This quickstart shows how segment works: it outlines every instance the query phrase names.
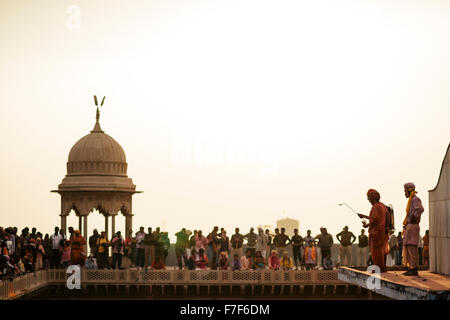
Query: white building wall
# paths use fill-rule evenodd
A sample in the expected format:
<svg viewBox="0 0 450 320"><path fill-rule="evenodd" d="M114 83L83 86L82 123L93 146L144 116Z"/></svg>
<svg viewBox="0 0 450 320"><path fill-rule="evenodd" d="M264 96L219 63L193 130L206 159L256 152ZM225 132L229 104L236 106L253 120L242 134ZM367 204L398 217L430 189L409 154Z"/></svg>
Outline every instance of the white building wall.
<svg viewBox="0 0 450 320"><path fill-rule="evenodd" d="M434 189L429 191L429 211L430 249L430 271L448 275L450 275L450 144L449 146L442 165L438 183Z"/></svg>

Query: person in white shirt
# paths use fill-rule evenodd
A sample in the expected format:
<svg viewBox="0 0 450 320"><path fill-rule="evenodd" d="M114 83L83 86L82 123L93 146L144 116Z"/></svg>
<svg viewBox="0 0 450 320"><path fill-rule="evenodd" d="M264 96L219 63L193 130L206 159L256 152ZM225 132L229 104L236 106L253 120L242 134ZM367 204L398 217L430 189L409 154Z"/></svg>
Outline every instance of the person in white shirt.
<svg viewBox="0 0 450 320"><path fill-rule="evenodd" d="M56 268L57 270L60 266L61 256L61 249L60 251L61 245L61 240L63 240L63 237L61 233L60 235L59 228L55 226L55 233L50 236L51 243L52 249L50 260L50 267L51 269Z"/></svg>
<svg viewBox="0 0 450 320"><path fill-rule="evenodd" d="M267 241L268 240L266 234L265 236L264 231L262 228L258 228L257 242L256 245L256 251L260 251L262 256L262 257L266 258Z"/></svg>

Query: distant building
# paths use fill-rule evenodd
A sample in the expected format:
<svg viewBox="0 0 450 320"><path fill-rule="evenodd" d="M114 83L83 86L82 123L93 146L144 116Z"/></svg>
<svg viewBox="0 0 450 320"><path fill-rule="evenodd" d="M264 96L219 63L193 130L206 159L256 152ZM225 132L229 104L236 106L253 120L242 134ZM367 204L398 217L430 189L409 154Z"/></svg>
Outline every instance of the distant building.
<svg viewBox="0 0 450 320"><path fill-rule="evenodd" d="M257 232L258 228L262 228L265 232L266 229L269 229L269 231L271 234L274 233L274 229L275 229L273 225L260 225L258 226L257 226L256 230Z"/></svg>
<svg viewBox="0 0 450 320"><path fill-rule="evenodd" d="M286 232L286 233L288 236L292 236L294 234L294 230L295 228L299 229L299 221L294 219L287 218L283 219L277 220L277 228L282 229L280 228L285 228Z"/></svg>

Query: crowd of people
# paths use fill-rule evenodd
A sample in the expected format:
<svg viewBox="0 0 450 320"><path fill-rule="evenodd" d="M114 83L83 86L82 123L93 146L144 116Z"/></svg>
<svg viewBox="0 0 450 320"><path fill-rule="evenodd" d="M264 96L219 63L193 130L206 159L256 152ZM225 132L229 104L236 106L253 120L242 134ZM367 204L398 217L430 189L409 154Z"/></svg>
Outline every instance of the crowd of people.
<svg viewBox="0 0 450 320"><path fill-rule="evenodd" d="M293 236L288 236L284 228L276 228L274 235L267 229L258 228L258 233L252 227L247 234L241 234L239 228L229 237L225 229L216 226L205 236L201 230L190 231L184 228L176 233L175 253L179 270L185 268L192 270L210 269L233 270L267 269L278 270L311 270L317 268L330 270L338 266L366 266L373 263L369 253L369 240L363 228L357 238L346 226L335 236L339 243L339 256L336 262L331 256L331 248L334 243L333 236L327 232L327 228L320 228L320 234L313 237L310 229L303 238L295 228ZM0 276L13 276L48 268L65 268L70 265L80 265L88 269L122 269L123 256L129 260L127 266L148 269L165 269L170 246L170 240L167 232L161 232L159 226L154 232L150 226L145 233L144 226L132 237L123 238L120 231L115 232L109 239L104 232L94 231L92 235L86 240L77 229L68 227L68 236L56 226L52 234L43 235L34 228L29 233L29 228L24 228L19 235L16 228L0 228L1 258ZM400 232L396 237L392 232L389 241L389 251L386 262L387 266L402 265L402 236ZM427 231L419 246L420 264L429 265L429 232ZM358 239L356 254L357 258L356 265L352 261L352 245Z"/></svg>

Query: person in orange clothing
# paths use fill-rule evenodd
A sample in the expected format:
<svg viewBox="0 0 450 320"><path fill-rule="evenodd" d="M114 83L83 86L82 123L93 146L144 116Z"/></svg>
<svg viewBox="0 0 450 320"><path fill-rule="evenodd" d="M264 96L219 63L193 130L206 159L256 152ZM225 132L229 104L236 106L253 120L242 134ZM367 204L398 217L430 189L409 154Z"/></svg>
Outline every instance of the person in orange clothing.
<svg viewBox="0 0 450 320"><path fill-rule="evenodd" d="M369 241L370 251L373 263L379 267L381 272L385 272L387 271L385 262L387 250L386 251L388 236L386 230L386 220L387 210L385 205L380 200L380 195L375 189L370 189L367 193L367 199L372 204L372 208L370 212L369 216L358 214L360 218L369 218L369 223L364 221L363 224L364 228L369 228Z"/></svg>
<svg viewBox="0 0 450 320"><path fill-rule="evenodd" d="M84 266L84 264L86 257L83 247L86 243L85 239L84 238L81 234L79 230L76 230L73 235L72 239L70 240L71 250L71 264L74 265L78 265Z"/></svg>

